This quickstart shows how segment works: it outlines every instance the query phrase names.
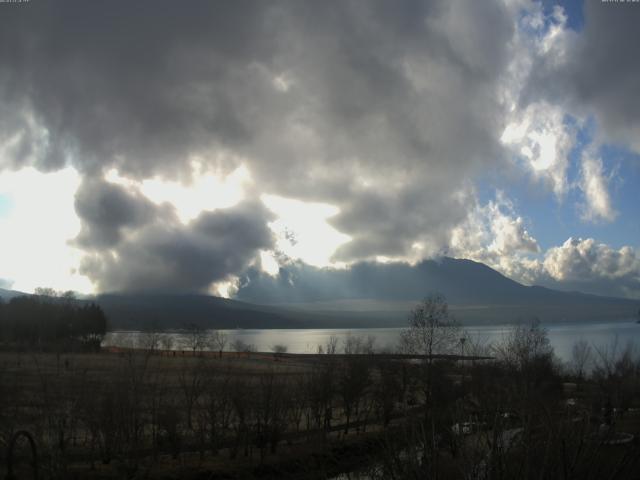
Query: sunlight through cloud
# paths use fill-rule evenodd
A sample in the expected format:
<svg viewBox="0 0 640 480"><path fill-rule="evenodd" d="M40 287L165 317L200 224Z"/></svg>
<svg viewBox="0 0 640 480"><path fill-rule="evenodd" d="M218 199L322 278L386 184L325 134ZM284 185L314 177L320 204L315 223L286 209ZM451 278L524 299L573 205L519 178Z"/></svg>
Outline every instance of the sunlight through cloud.
<svg viewBox="0 0 640 480"><path fill-rule="evenodd" d="M49 287L59 290L74 290L86 293L93 292L93 286L87 278L78 274L76 269L82 252L70 245L69 241L79 233L80 222L74 210L74 196L80 182L80 176L76 170L69 167L54 173L41 173L32 168L27 168L14 172L7 172L0 174L0 195L8 199L12 206L0 220L0 264L2 268L2 276L12 281L12 288L22 291L31 292L38 287Z"/></svg>
<svg viewBox="0 0 640 480"><path fill-rule="evenodd" d="M225 177L208 172L196 173L191 183L183 183L176 181L171 181L156 177L139 182L123 177L114 169L108 172L106 179L110 182L130 187L139 186L139 191L156 204L168 203L174 206L177 214L181 221L185 224L194 219L203 211L232 207L244 199L244 187L252 181L248 170L241 166ZM197 172L200 168L196 165L191 167Z"/></svg>
<svg viewBox="0 0 640 480"><path fill-rule="evenodd" d="M349 241L350 237L340 232L330 225L326 220L339 213L339 209L331 205L320 203L309 203L277 196L264 194L261 198L265 205L279 217L269 224L271 228L277 236L277 249L289 257L301 260L313 266L324 266L332 264L331 257L339 246Z"/></svg>

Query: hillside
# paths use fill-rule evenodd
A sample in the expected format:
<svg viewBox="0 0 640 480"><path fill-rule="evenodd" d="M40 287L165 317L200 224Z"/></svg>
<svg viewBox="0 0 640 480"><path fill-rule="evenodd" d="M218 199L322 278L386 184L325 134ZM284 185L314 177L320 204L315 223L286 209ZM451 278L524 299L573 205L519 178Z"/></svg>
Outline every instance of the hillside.
<svg viewBox="0 0 640 480"><path fill-rule="evenodd" d="M640 307L640 301L584 294L577 292L563 292L541 287L521 285L483 264L467 260L444 258L437 261L429 260L414 266L403 264L379 264L361 263L348 270L313 269L308 266L281 271L280 276L255 275L240 288L237 301L205 295L142 294L126 293L100 295L94 300L101 305L110 320L111 329L184 328L194 324L202 327L232 329L237 328L346 328L404 326L411 307L431 291L445 295L455 316L464 323L508 323L537 316L544 322L583 321L603 321L635 318ZM0 296L8 299L21 293L8 290L0 290Z"/></svg>
<svg viewBox="0 0 640 480"><path fill-rule="evenodd" d="M0 298L4 299L5 301L9 300L14 297L21 296L25 295L25 293L17 291L5 289L0 288Z"/></svg>

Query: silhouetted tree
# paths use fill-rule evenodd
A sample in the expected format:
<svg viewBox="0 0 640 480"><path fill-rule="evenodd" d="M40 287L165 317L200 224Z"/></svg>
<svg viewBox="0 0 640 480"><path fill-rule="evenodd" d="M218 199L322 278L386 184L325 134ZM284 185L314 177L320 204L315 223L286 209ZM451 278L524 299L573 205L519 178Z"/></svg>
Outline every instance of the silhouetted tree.
<svg viewBox="0 0 640 480"><path fill-rule="evenodd" d="M8 343L26 345L33 347L46 348L56 345L69 347L77 344L86 348L99 349L107 328L107 319L101 308L93 302L89 304L55 296L40 294L42 295L15 297L7 304L2 307L2 313L0 317L2 340Z"/></svg>
<svg viewBox="0 0 640 480"><path fill-rule="evenodd" d="M213 330L215 331L210 332L207 340L210 348L215 351L219 352L219 356L221 359L224 349L228 342L228 338L227 334L218 330Z"/></svg>

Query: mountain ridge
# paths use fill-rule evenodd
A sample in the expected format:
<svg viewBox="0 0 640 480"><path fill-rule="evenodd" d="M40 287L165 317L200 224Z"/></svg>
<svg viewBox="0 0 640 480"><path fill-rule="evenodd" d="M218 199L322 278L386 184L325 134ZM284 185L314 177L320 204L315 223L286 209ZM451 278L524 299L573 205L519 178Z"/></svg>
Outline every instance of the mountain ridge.
<svg viewBox="0 0 640 480"><path fill-rule="evenodd" d="M104 293L93 298L104 310L110 320L111 327L117 329L173 329L188 328L193 325L204 328L355 328L404 326L411 307L431 292L442 293L449 303L451 312L463 323L509 323L536 317L545 322L592 320L610 320L635 317L640 301L575 292L565 292L539 286L525 286L505 276L484 264L470 260L444 257L437 260L426 260L415 266L361 263L355 266L355 272L347 272L316 269L310 277L320 285L316 290L298 270L292 277L281 269L280 278L270 277L265 285L265 275L251 279L263 287L251 298L251 284L241 286L239 298L229 299L209 295L176 293ZM0 296L7 299L22 294L16 291L0 289ZM348 282L368 277L369 282L353 285ZM279 290L268 290L275 282ZM288 297L290 301L278 302L284 298ZM294 280L301 281L298 288Z"/></svg>

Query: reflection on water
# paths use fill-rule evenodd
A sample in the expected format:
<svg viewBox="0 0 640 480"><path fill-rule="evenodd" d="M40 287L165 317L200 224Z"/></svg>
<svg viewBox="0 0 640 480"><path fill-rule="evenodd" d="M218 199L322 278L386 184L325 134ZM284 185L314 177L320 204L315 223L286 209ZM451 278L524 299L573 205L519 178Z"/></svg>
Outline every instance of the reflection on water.
<svg viewBox="0 0 640 480"><path fill-rule="evenodd" d="M348 335L357 335L372 336L378 349L388 348L393 349L399 341L401 328L371 328L367 329L250 329L223 330L228 336L229 344L238 339L255 346L258 351L270 351L275 344L285 345L290 353L316 353L319 345L326 345L332 336L338 337L340 346ZM631 340L640 346L640 325L631 320L625 321L602 323L584 323L545 325L548 330L551 343L558 357L564 360L570 360L572 346L577 341L582 339L593 345L600 346L611 345L617 338L620 348ZM500 341L509 331L509 326L484 326L465 327L471 336L485 343ZM139 332L130 332L125 336L118 332L107 334L104 342L104 346L121 344L125 340L135 342ZM181 333L171 333L175 337L174 348L180 349Z"/></svg>

